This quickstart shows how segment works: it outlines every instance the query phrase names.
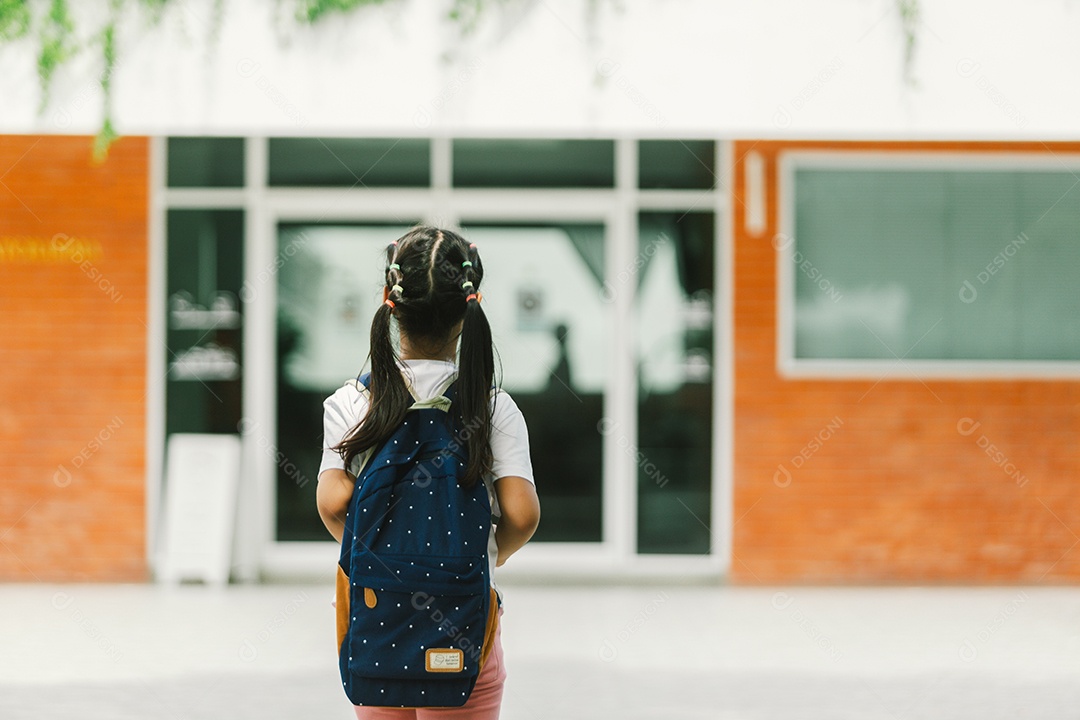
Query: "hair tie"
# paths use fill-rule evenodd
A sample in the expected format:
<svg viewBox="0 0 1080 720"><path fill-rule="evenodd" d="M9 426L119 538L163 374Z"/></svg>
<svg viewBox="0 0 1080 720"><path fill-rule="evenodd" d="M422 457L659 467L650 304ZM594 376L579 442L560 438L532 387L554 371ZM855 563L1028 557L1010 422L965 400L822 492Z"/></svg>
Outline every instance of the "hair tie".
<svg viewBox="0 0 1080 720"><path fill-rule="evenodd" d="M391 309L392 311L395 307L395 303L391 300L388 297L385 301L384 299L384 305L388 305Z"/></svg>
<svg viewBox="0 0 1080 720"><path fill-rule="evenodd" d="M396 270L400 271L400 265L396 263L391 263L388 267L389 270Z"/></svg>
<svg viewBox="0 0 1080 720"><path fill-rule="evenodd" d="M475 299L479 303L482 298L482 295L478 293L470 293L466 298L466 304L470 301Z"/></svg>
<svg viewBox="0 0 1080 720"><path fill-rule="evenodd" d="M477 247L475 243L470 243L469 246L470 249L476 249Z"/></svg>
<svg viewBox="0 0 1080 720"><path fill-rule="evenodd" d="M466 268L474 266L473 265L472 261L467 260L461 263L462 268Z"/></svg>
<svg viewBox="0 0 1080 720"><path fill-rule="evenodd" d="M403 287L398 284L394 284L391 289L391 294L395 292L396 292L400 295L399 296L403 294Z"/></svg>
<svg viewBox="0 0 1080 720"><path fill-rule="evenodd" d="M462 283L462 290L474 287L473 283L470 281L466 281Z"/></svg>
<svg viewBox="0 0 1080 720"><path fill-rule="evenodd" d="M392 240L394 241L391 241L390 245L395 246L399 245L397 240Z"/></svg>

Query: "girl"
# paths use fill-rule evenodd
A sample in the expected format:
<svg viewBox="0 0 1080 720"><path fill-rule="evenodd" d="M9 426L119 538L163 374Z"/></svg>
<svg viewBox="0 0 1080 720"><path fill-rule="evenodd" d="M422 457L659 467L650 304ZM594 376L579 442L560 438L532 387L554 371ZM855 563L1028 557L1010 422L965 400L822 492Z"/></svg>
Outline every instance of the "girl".
<svg viewBox="0 0 1080 720"><path fill-rule="evenodd" d="M370 404L350 380L324 401L324 450L318 478L317 501L320 517L337 542L341 541L346 513L363 461L402 423L413 400L432 398L455 376L462 423L470 429L465 483L485 482L494 515L500 516L488 542L489 564L499 567L531 538L539 521L539 502L535 491L525 420L511 397L500 389L493 392L494 366L490 327L480 302L483 268L477 248L452 231L418 225L387 248L384 301L375 314L371 327L370 356L371 365ZM500 620L492 649L466 705L450 709L399 709L354 706L359 720L384 719L466 718L481 720L498 719L505 673L502 657ZM394 352L390 319L397 319L401 352Z"/></svg>

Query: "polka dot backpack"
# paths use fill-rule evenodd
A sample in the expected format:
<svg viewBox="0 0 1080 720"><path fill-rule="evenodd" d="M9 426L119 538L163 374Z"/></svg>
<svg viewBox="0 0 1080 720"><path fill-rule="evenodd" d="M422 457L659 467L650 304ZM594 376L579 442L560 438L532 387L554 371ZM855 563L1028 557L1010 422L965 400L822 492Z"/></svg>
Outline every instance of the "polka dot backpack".
<svg viewBox="0 0 1080 720"><path fill-rule="evenodd" d="M466 435L457 432L457 413L450 412L455 392L452 382L436 398L415 401L398 430L370 455L360 474L347 512L337 575L336 597L339 667L345 693L353 704L389 707L459 707L467 701L492 645L498 616L498 600L491 586L487 550L491 521L491 507L485 484L477 481L471 489L458 485L467 464ZM366 373L355 386L366 394L371 378Z"/></svg>

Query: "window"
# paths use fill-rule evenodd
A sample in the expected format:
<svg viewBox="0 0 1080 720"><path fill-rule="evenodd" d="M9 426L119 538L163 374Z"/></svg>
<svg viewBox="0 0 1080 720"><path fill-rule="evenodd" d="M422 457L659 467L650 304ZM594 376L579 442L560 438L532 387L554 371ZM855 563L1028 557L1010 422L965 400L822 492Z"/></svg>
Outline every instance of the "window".
<svg viewBox="0 0 1080 720"><path fill-rule="evenodd" d="M558 139L547 140L459 139L453 141L453 184L458 187L562 188L610 188L614 186L614 142L610 140Z"/></svg>
<svg viewBox="0 0 1080 720"><path fill-rule="evenodd" d="M709 553L710 545L712 467L714 253L715 222L713 213L682 212L640 213L636 304L638 388L638 553Z"/></svg>
<svg viewBox="0 0 1080 720"><path fill-rule="evenodd" d="M1080 359L1080 294L1075 291L1075 269L1080 266L1080 194L1075 175L1054 162L1041 169L1028 163L995 161L980 168L978 159L963 160L931 158L917 163L859 162L855 167L839 159L794 161L789 168L791 223L773 242L780 253L782 288L793 300L794 318L787 329L795 360L956 361L1063 361Z"/></svg>
<svg viewBox="0 0 1080 720"><path fill-rule="evenodd" d="M167 140L167 183L169 187L241 187L244 183L244 138L174 137Z"/></svg>
<svg viewBox="0 0 1080 720"><path fill-rule="evenodd" d="M371 320L382 301L379 267L383 265L388 242L406 233L408 225L348 224L280 224L277 238L280 267L277 276L277 431L276 450L289 461L277 463L276 539L284 541L326 540L326 531L318 515L315 497L323 436L323 400L351 377L356 376L368 357Z"/></svg>
<svg viewBox="0 0 1080 720"><path fill-rule="evenodd" d="M269 186L368 187L426 187L430 181L430 141L421 139L282 138L271 138L269 142Z"/></svg>
<svg viewBox="0 0 1080 720"><path fill-rule="evenodd" d="M715 153L715 142L696 140L642 140L639 144L639 187L643 189L710 189L716 184Z"/></svg>
<svg viewBox="0 0 1080 720"><path fill-rule="evenodd" d="M170 209L167 214L166 384L166 433L235 433L242 418L241 402L243 261L244 212L240 210Z"/></svg>
<svg viewBox="0 0 1080 720"><path fill-rule="evenodd" d="M463 222L465 235L480 248L485 270L483 289L487 314L502 368L502 385L522 411L528 423L533 470L542 499L544 519L535 536L536 541L597 542L602 539L603 437L596 430L603 416L605 378L607 373L609 310L601 295L604 261L604 225L592 224L484 224Z"/></svg>

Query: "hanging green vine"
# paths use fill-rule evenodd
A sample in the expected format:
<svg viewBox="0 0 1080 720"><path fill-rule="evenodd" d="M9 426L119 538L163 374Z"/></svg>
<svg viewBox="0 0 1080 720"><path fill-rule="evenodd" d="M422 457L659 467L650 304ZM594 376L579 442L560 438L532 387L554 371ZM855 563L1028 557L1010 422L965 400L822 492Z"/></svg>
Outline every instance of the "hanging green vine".
<svg viewBox="0 0 1080 720"><path fill-rule="evenodd" d="M38 112L41 116L48 109L53 78L57 70L83 49L77 41L75 24L69 9L69 0L0 0L0 42L15 42L30 36L36 22L36 37L39 43L37 59L40 93ZM100 78L104 109L101 128L94 140L94 157L104 158L110 146L118 137L112 118L113 94L112 76L118 66L118 22L126 3L135 3L153 24L159 22L174 0L101 0L108 3L109 16L101 30L93 36L100 45L103 69ZM348 13L367 6L383 5L396 0L277 0L294 4L296 21L312 26L330 15ZM903 53L904 81L915 86L913 65L920 14L919 0L895 0L904 36ZM448 18L458 25L463 36L471 33L491 6L508 0L452 0ZM212 22L209 31L209 42L217 43L226 0L212 0ZM588 21L593 24L597 15L597 0L588 0ZM34 14L32 5L43 7L47 5L47 10Z"/></svg>
<svg viewBox="0 0 1080 720"><path fill-rule="evenodd" d="M919 0L896 0L902 28L904 35L903 62L903 76L905 81L910 87L917 84L914 74L913 63L917 40L916 30L920 20L920 9Z"/></svg>
<svg viewBox="0 0 1080 720"><path fill-rule="evenodd" d="M25 0L0 0L0 40L6 41L20 38L26 35L30 28L31 19L30 10Z"/></svg>
<svg viewBox="0 0 1080 720"><path fill-rule="evenodd" d="M333 13L346 13L354 10L362 6L377 5L385 4L386 0L297 0L298 4L296 16L298 20L309 23L316 23L326 15Z"/></svg>
<svg viewBox="0 0 1080 720"><path fill-rule="evenodd" d="M459 24L462 34L465 35L472 33L476 28L485 5L485 0L454 0L453 4L448 14L449 19Z"/></svg>
<svg viewBox="0 0 1080 720"><path fill-rule="evenodd" d="M51 0L50 8L43 23L40 34L41 45L37 63L41 92L39 112L44 113L49 101L53 76L58 67L73 57L79 49L74 39L74 26L67 5L67 0Z"/></svg>
<svg viewBox="0 0 1080 720"><path fill-rule="evenodd" d="M95 160L102 162L112 144L118 137L112 123L112 76L115 70L117 61L115 40L116 32L116 25L123 0L113 0L112 12L108 23L102 31L101 36L102 54L104 69L100 76L100 85L102 89L105 106L103 124L95 138L93 152ZM166 0L156 0L163 5Z"/></svg>
<svg viewBox="0 0 1080 720"><path fill-rule="evenodd" d="M151 19L151 22L156 23L160 22L166 8L171 0L139 0Z"/></svg>

